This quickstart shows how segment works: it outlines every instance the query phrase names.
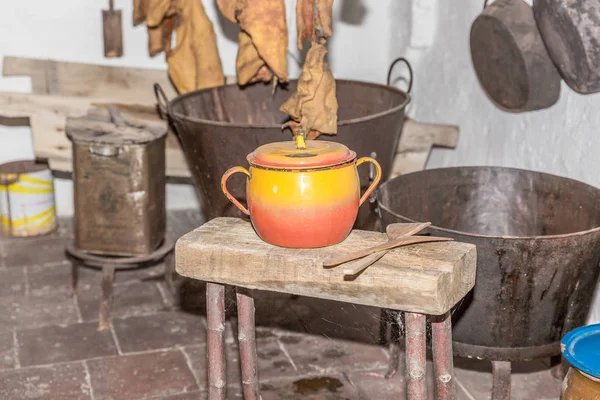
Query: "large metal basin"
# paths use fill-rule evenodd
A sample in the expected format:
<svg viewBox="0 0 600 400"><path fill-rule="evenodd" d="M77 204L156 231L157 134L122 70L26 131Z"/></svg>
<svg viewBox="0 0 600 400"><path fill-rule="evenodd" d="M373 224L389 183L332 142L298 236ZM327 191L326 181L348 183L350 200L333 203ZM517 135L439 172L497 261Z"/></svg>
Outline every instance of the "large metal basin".
<svg viewBox="0 0 600 400"><path fill-rule="evenodd" d="M289 117L278 108L296 89L297 81L293 80L284 88L279 87L273 95L271 85L257 84L242 88L235 84L192 92L179 96L166 104L168 116L179 139L201 199L205 216L209 219L224 216L243 217L242 213L221 193L220 178L228 168L238 165L247 166L246 156L259 146L271 142L291 140L292 136L289 130L282 131L281 126ZM410 99L408 94L393 87L357 81L336 80L339 109L338 114L338 135L323 135L318 139L341 142L357 153L358 157L374 156L382 166L382 181L389 176L404 121L404 110ZM228 180L229 191L238 199L245 202L245 177L238 173ZM373 224L373 205L366 202L359 212L358 227ZM359 168L359 175L363 191L370 185L369 166ZM222 104L223 115L220 119L217 104Z"/></svg>
<svg viewBox="0 0 600 400"><path fill-rule="evenodd" d="M517 169L490 167L461 167L426 170L397 177L383 184L378 191L378 202L384 227L394 222L431 221L433 225L426 231L432 235L451 237L458 241L476 244L478 253L476 284L469 297L455 307L453 335L457 355L509 361L524 360L560 354L559 340L565 332L585 323L600 269L600 190L581 182L553 175Z"/></svg>

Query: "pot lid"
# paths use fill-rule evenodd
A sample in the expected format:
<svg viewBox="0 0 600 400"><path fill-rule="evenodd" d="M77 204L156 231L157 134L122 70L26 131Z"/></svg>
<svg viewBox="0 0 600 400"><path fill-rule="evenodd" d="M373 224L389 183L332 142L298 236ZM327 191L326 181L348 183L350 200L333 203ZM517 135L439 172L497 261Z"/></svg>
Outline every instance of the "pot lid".
<svg viewBox="0 0 600 400"><path fill-rule="evenodd" d="M270 143L259 147L252 153L247 158L250 164L259 166L286 169L295 169L314 168L331 166L344 163L352 160L356 157L356 153L348 148L344 145L339 143L321 140L296 141L298 142L291 141Z"/></svg>
<svg viewBox="0 0 600 400"><path fill-rule="evenodd" d="M600 378L600 324L594 324L580 327L568 332L561 341L561 349L565 358L573 367L594 378Z"/></svg>

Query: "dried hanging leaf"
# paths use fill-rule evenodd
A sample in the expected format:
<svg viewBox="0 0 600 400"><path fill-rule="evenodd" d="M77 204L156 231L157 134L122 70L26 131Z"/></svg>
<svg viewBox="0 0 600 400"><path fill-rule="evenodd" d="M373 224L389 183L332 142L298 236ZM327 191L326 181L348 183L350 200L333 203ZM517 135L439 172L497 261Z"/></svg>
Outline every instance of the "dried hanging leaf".
<svg viewBox="0 0 600 400"><path fill-rule="evenodd" d="M217 5L220 11L225 18L232 22L237 23L237 20L235 15L236 13L237 4L238 0L216 0Z"/></svg>
<svg viewBox="0 0 600 400"><path fill-rule="evenodd" d="M133 15L132 17L133 21L133 25L136 26L142 23L146 20L146 15L149 8L149 0L134 0L133 11Z"/></svg>
<svg viewBox="0 0 600 400"><path fill-rule="evenodd" d="M316 28L315 24L321 26L321 36L328 37L332 36L332 10L333 0L297 0L296 7L297 42L298 49L303 50L302 40L310 40L314 38ZM316 3L317 14L315 19L314 7Z"/></svg>
<svg viewBox="0 0 600 400"><path fill-rule="evenodd" d="M284 0L238 0L236 5L235 14L242 30L246 32L250 37L259 55L278 78L281 81L288 81L287 60L288 34Z"/></svg>
<svg viewBox="0 0 600 400"><path fill-rule="evenodd" d="M257 81L270 81L272 77L272 73L267 66L264 61L259 55L249 35L245 31L240 31L238 36L239 40L239 45L236 63L237 83L242 86Z"/></svg>
<svg viewBox="0 0 600 400"><path fill-rule="evenodd" d="M222 65L219 55L217 45L217 39L211 22L206 13L201 0L187 0L191 5L191 10L189 14L180 14L184 16L190 15L190 20L186 22L191 25L193 52L196 65L196 89L200 89L224 85L225 81Z"/></svg>
<svg viewBox="0 0 600 400"><path fill-rule="evenodd" d="M159 26L173 5L171 0L149 0L149 4L148 11L146 17L146 23L149 27L153 28Z"/></svg>
<svg viewBox="0 0 600 400"><path fill-rule="evenodd" d="M176 14L180 20L176 29L177 45L168 59L169 74L179 92L184 93L194 90L223 85L225 80L219 55L213 26L206 13L200 0L177 0Z"/></svg>
<svg viewBox="0 0 600 400"><path fill-rule="evenodd" d="M147 27L148 35L148 46L149 56L153 57L163 51L164 48L163 43L163 27L162 22L159 26L155 27Z"/></svg>
<svg viewBox="0 0 600 400"><path fill-rule="evenodd" d="M303 47L302 40L311 38L313 33L313 19L314 21L313 12L313 0L297 0L296 9L297 40L297 46L300 51Z"/></svg>
<svg viewBox="0 0 600 400"><path fill-rule="evenodd" d="M322 35L326 37L330 37L333 33L332 26L332 12L333 0L316 0L316 2L318 13L318 20L321 27Z"/></svg>
<svg viewBox="0 0 600 400"><path fill-rule="evenodd" d="M172 51L172 37L175 26L177 19L177 15L172 15L165 18L162 24L162 38L164 51L167 58L171 55Z"/></svg>
<svg viewBox="0 0 600 400"><path fill-rule="evenodd" d="M322 133L337 134L337 117L338 105L335 90L335 80L325 60L326 51L325 45L313 42L307 54L301 74L298 81L297 91L281 106L280 110L289 114L293 121L285 125L291 126L293 132L299 128L306 132L309 139L314 139Z"/></svg>

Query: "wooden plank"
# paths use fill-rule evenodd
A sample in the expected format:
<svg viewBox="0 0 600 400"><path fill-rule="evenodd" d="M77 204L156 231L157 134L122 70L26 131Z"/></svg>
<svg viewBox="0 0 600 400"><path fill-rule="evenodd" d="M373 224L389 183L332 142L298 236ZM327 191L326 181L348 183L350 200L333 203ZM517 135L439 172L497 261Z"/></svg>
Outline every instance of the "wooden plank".
<svg viewBox="0 0 600 400"><path fill-rule="evenodd" d="M13 57L3 57L3 76L31 76L32 82L32 93L110 99L141 104L154 104L155 100L153 89L154 83L159 83L170 100L178 94L170 81L166 70L110 66L29 58Z"/></svg>
<svg viewBox="0 0 600 400"><path fill-rule="evenodd" d="M474 245L457 242L445 242L416 245L392 250L353 280L345 280L341 268L322 268L322 261L333 255L373 246L387 242L386 234L377 232L353 231L345 241L337 245L319 249L287 249L269 245L261 240L248 222L235 218L216 218L180 238L176 245L176 269L179 274L191 278L210 282L340 301L434 315L441 315L449 310L472 289L475 279L476 250Z"/></svg>
<svg viewBox="0 0 600 400"><path fill-rule="evenodd" d="M22 120L28 118L31 127L34 153L36 157L49 160L50 167L55 170L66 172L72 172L71 157L71 143L65 135L66 117L80 117L91 112L101 113L106 111L94 110L98 108L104 109L110 104L115 104L115 101L97 98L58 96L0 92L0 117ZM166 162L167 176L187 178L191 176L178 142L173 133L169 131L166 148ZM120 111L127 113L137 110L137 115L127 117L130 122L135 122L137 118L148 118L152 115L159 121L158 116L153 113L153 107L149 105L142 105L132 102L116 103Z"/></svg>
<svg viewBox="0 0 600 400"><path fill-rule="evenodd" d="M421 123L406 117L403 129L402 135L399 142L390 175L390 179L400 175L418 171L425 169L428 160L432 149L435 146L440 147L453 148L457 145L459 134L459 127L454 125L448 125L425 123Z"/></svg>

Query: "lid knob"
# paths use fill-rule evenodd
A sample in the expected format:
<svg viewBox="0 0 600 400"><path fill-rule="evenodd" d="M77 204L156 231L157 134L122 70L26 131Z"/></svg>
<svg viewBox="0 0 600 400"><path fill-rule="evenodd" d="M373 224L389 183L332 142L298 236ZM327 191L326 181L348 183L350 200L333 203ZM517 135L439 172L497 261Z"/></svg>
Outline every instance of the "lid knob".
<svg viewBox="0 0 600 400"><path fill-rule="evenodd" d="M299 149L304 149L306 148L305 137L304 138L305 134L304 131L302 129L298 129L300 130L297 130L295 136L294 136L296 144L296 147Z"/></svg>

